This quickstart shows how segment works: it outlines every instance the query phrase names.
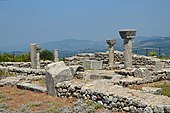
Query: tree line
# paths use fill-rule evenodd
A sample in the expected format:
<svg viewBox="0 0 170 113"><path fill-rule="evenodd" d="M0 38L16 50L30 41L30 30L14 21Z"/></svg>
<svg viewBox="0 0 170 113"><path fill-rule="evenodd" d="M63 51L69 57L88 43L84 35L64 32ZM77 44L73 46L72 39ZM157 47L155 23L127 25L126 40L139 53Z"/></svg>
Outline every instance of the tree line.
<svg viewBox="0 0 170 113"><path fill-rule="evenodd" d="M22 53L18 54L14 52L12 54L8 53L6 53L0 54L0 62L30 62L30 53ZM53 61L54 59L54 57L53 52L50 51L46 49L44 51L43 49L40 53L40 59L43 60L49 60Z"/></svg>

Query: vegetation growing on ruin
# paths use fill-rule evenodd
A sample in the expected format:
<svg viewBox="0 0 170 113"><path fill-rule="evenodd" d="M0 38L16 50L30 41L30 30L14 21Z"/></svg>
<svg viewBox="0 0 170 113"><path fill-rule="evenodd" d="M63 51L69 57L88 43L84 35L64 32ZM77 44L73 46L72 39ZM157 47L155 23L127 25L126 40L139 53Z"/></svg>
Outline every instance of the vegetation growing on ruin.
<svg viewBox="0 0 170 113"><path fill-rule="evenodd" d="M6 77L13 76L17 76L17 75L13 73L9 73L2 71L0 71L0 77Z"/></svg>
<svg viewBox="0 0 170 113"><path fill-rule="evenodd" d="M144 84L134 86L130 86L129 88L138 90L142 90L142 87L153 87L162 88L162 95L167 96L169 96L170 98L170 81L159 81L161 82L156 82L152 83Z"/></svg>
<svg viewBox="0 0 170 113"><path fill-rule="evenodd" d="M162 88L162 94L166 96L169 96L170 98L170 82L166 82L164 83L155 85L155 87Z"/></svg>
<svg viewBox="0 0 170 113"><path fill-rule="evenodd" d="M161 59L170 60L170 55L168 56L160 56L159 58Z"/></svg>

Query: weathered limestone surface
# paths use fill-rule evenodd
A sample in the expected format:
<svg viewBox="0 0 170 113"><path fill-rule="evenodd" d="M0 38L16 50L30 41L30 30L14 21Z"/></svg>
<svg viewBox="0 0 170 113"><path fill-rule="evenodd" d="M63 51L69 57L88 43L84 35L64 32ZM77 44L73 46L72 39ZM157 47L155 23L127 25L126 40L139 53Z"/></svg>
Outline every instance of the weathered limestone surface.
<svg viewBox="0 0 170 113"><path fill-rule="evenodd" d="M84 72L84 67L80 65L71 65L73 66L69 66L72 73L72 75L76 75L76 72Z"/></svg>
<svg viewBox="0 0 170 113"><path fill-rule="evenodd" d="M21 75L25 76L32 75L36 76L37 75L45 75L45 70L43 69L37 69L25 68L21 68L10 66L6 67L0 66L0 71L5 73L8 74Z"/></svg>
<svg viewBox="0 0 170 113"><path fill-rule="evenodd" d="M3 86L10 85L8 86L13 86L23 81L25 81L29 82L33 80L37 80L42 79L45 77L41 75L35 76L27 75L29 76L20 76L12 77L8 77L1 79L0 80L0 84L1 88Z"/></svg>
<svg viewBox="0 0 170 113"><path fill-rule="evenodd" d="M55 96L56 93L55 86L57 83L73 79L73 76L71 71L69 67L65 65L66 64L62 61L60 62L53 63L48 65L46 69L46 79L47 91L49 95Z"/></svg>
<svg viewBox="0 0 170 113"><path fill-rule="evenodd" d="M137 77L149 79L151 76L151 72L146 68L137 68L134 72L134 77Z"/></svg>
<svg viewBox="0 0 170 113"><path fill-rule="evenodd" d="M107 69L108 66L109 68L109 52L98 52L94 54L89 53L91 54L79 54L75 56L71 57L65 58L65 61L67 65L83 65L83 61L86 60L92 60L103 61L103 69ZM152 70L153 69L154 71L154 67L157 61L165 62L165 68L166 68L170 67L170 61L168 60L160 60L156 58L150 57L149 57L142 55L133 54L132 58L133 64L133 66L153 66ZM114 62L117 64L123 64L124 62L124 57L123 52L118 51L114 51Z"/></svg>
<svg viewBox="0 0 170 113"><path fill-rule="evenodd" d="M125 68L131 68L132 66L132 39L124 39L124 62Z"/></svg>
<svg viewBox="0 0 170 113"><path fill-rule="evenodd" d="M142 87L142 91L145 92L150 93L157 94L161 95L162 93L162 88L158 88L150 87Z"/></svg>
<svg viewBox="0 0 170 113"><path fill-rule="evenodd" d="M155 67L155 71L160 71L165 68L165 62L157 61L156 62Z"/></svg>
<svg viewBox="0 0 170 113"><path fill-rule="evenodd" d="M34 43L31 43L30 46L30 53L31 63L31 67L34 69L39 69L40 67L40 56L39 52L41 48Z"/></svg>
<svg viewBox="0 0 170 113"><path fill-rule="evenodd" d="M13 66L14 67L27 68L31 68L31 62L0 62L0 65L4 67ZM41 61L40 63L40 67L43 68L49 64L53 62L51 61L47 60L45 61Z"/></svg>
<svg viewBox="0 0 170 113"><path fill-rule="evenodd" d="M58 62L59 61L58 50L59 49L55 49L54 52L54 62Z"/></svg>
<svg viewBox="0 0 170 113"><path fill-rule="evenodd" d="M43 93L47 91L46 87L39 86L35 84L27 83L23 82L21 83L17 83L16 87L17 85L17 88L28 90L30 90L35 92L39 92Z"/></svg>
<svg viewBox="0 0 170 113"><path fill-rule="evenodd" d="M9 85L13 86L17 84L17 82L18 84L21 79L20 77L8 77L4 79L2 79L0 80L0 84L1 88L3 86Z"/></svg>
<svg viewBox="0 0 170 113"><path fill-rule="evenodd" d="M114 63L115 65L114 60L114 45L116 44L116 40L106 40L106 42L109 46L109 67L112 67L110 68L114 67Z"/></svg>
<svg viewBox="0 0 170 113"><path fill-rule="evenodd" d="M136 34L136 30L130 29L123 29L125 30L120 30L119 33L121 37L124 41L124 67L127 68L131 68L132 66L132 39L134 39Z"/></svg>
<svg viewBox="0 0 170 113"><path fill-rule="evenodd" d="M74 97L86 99L90 99L99 103L103 105L107 108L110 109L117 111L122 111L131 112L138 113L136 112L145 113L145 112L148 113L154 112L158 113L161 111L166 113L170 108L170 98L166 96L159 95L155 95L150 93L143 93L142 91L134 90L128 88L124 88L116 85L113 85L111 81L110 83L110 80L104 80L84 81L86 82L72 80L71 81L67 81L60 83L56 84L57 96L64 97Z"/></svg>
<svg viewBox="0 0 170 113"><path fill-rule="evenodd" d="M108 79L113 80L111 81L118 80L124 78L124 76L122 76L113 72L114 71L104 70L86 70L83 74L83 78L81 79L87 80L91 80L104 79Z"/></svg>
<svg viewBox="0 0 170 113"><path fill-rule="evenodd" d="M84 68L87 69L102 69L103 67L103 61L91 60L84 60L83 65Z"/></svg>

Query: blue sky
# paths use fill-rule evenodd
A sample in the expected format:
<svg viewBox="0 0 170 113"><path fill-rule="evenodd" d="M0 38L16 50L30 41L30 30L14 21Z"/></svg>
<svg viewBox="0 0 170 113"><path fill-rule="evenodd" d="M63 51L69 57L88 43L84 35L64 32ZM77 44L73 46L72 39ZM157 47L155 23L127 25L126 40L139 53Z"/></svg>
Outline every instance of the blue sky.
<svg viewBox="0 0 170 113"><path fill-rule="evenodd" d="M103 40L111 38L120 38L118 30L126 28L132 28L137 29L137 36L170 36L170 0L0 0L0 45L14 45L27 44L32 42L41 43L59 40L68 39L76 39L99 40Z"/></svg>

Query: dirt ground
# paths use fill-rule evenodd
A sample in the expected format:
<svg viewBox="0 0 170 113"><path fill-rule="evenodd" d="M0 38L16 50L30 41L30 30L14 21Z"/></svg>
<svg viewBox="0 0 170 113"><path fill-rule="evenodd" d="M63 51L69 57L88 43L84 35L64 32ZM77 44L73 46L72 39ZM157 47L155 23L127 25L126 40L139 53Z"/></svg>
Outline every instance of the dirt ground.
<svg viewBox="0 0 170 113"><path fill-rule="evenodd" d="M42 111L44 110L48 112L46 113L52 113L56 112L56 109L59 108L67 106L72 106L74 101L78 100L74 98L68 99L70 98L64 98L52 97L44 93L38 93L27 90L24 90L18 89L15 87L6 86L4 87L0 87L0 109L4 109L12 111L15 111L24 107L25 106L29 107L30 110L34 112L38 111ZM100 109L96 109L95 113L99 113L104 108L98 108ZM110 113L114 113L112 112L110 111Z"/></svg>

